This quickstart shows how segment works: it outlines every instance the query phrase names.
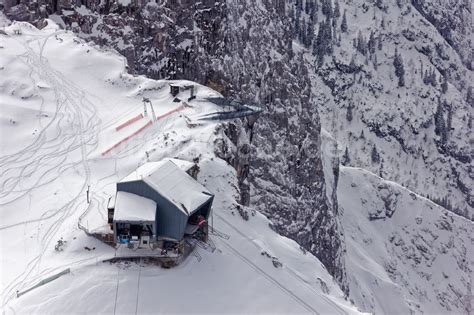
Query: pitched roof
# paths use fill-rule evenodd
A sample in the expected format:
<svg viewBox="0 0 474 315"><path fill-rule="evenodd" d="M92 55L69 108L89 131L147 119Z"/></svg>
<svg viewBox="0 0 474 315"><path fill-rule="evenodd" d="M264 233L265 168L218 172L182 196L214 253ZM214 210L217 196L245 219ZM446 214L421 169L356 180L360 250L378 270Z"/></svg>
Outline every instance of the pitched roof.
<svg viewBox="0 0 474 315"><path fill-rule="evenodd" d="M207 189L188 174L184 169L190 169L189 164L183 163L187 161L172 159L168 159L161 161L147 163L141 166L131 174L124 178L121 182L125 182L138 180L142 180L160 194L171 202L186 215L190 215L213 196Z"/></svg>
<svg viewBox="0 0 474 315"><path fill-rule="evenodd" d="M146 222L155 221L156 213L156 209L157 205L153 200L146 198L130 193L122 191L118 191L116 197L115 207L114 214L114 221L141 222Z"/></svg>
<svg viewBox="0 0 474 315"><path fill-rule="evenodd" d="M179 159L171 158L166 158L162 160L155 162L149 162L144 164L140 166L134 171L121 180L120 182L127 182L139 180L146 177L150 175L156 171L167 162L171 161L180 168L185 171L187 171L193 167L194 163L187 161Z"/></svg>

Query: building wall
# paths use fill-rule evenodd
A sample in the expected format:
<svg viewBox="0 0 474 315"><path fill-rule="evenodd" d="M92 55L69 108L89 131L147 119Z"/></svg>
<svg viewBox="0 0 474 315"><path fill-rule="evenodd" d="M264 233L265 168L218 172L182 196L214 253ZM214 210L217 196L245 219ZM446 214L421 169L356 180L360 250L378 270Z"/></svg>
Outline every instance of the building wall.
<svg viewBox="0 0 474 315"><path fill-rule="evenodd" d="M197 214L204 216L206 220L208 219L212 207L212 203L214 198L214 196L210 196L210 198L207 202L202 205L195 211L191 214L199 213Z"/></svg>
<svg viewBox="0 0 474 315"><path fill-rule="evenodd" d="M140 180L139 181L125 182L117 183L117 191L122 191L132 193L152 200L157 203L156 226L156 233L157 237L162 236L178 240L183 238L188 218L189 217L185 214L172 203L157 192L144 182Z"/></svg>
<svg viewBox="0 0 474 315"><path fill-rule="evenodd" d="M156 234L156 222L150 222L146 221L142 222L126 221L114 221L113 224L114 240L117 241L119 235L118 232L118 225L121 224L125 224L127 223L132 224L147 225L151 225L154 232L152 233ZM156 237L156 235L152 235L151 238Z"/></svg>

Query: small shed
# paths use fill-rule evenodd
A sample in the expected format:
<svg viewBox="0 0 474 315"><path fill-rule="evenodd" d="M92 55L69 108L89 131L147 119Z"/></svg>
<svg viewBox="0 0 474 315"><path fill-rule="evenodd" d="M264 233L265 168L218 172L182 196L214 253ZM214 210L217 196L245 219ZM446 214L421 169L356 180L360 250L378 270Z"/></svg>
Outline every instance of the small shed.
<svg viewBox="0 0 474 315"><path fill-rule="evenodd" d="M118 191L116 197L113 219L114 233L115 239L122 243L136 242L143 246L149 245L155 238L156 230L156 214L157 204L153 200L139 196L135 194L129 193L122 191Z"/></svg>
<svg viewBox="0 0 474 315"><path fill-rule="evenodd" d="M163 161L146 163L117 183L117 199L124 193L137 195L155 203L154 234L157 240L182 241L187 230L191 230L188 225L202 225L202 220L207 220L210 213L214 196L203 186L187 173L194 165L190 162L173 159L168 159ZM121 208L125 205L129 206L128 211L120 210L128 215L124 217L133 216L131 212L135 213L136 209L141 209L139 203L123 202ZM151 210L152 204L148 202L147 211ZM139 217L145 217L144 213L140 211ZM116 200L115 212L119 206ZM151 219L151 216L147 216L147 220Z"/></svg>
<svg viewBox="0 0 474 315"><path fill-rule="evenodd" d="M173 97L175 97L178 93L179 95L180 90L180 86L175 84L170 84L170 92Z"/></svg>

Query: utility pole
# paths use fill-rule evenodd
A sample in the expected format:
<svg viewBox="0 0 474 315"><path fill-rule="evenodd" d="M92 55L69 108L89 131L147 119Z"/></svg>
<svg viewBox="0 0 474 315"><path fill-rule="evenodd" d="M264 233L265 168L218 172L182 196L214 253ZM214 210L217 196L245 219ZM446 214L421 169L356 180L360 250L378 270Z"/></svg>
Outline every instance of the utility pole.
<svg viewBox="0 0 474 315"><path fill-rule="evenodd" d="M88 185L87 192L86 191L87 197L87 202L89 205L90 201L89 195L90 189L90 185Z"/></svg>
<svg viewBox="0 0 474 315"><path fill-rule="evenodd" d="M144 112L144 116L146 117L148 116L147 112L146 101L147 100L149 99L143 98Z"/></svg>
<svg viewBox="0 0 474 315"><path fill-rule="evenodd" d="M147 111L146 104L148 103L150 106L152 112L152 116L154 123L157 119L156 120L156 116L152 102L147 98L143 98L144 108L144 113L146 117L147 115Z"/></svg>

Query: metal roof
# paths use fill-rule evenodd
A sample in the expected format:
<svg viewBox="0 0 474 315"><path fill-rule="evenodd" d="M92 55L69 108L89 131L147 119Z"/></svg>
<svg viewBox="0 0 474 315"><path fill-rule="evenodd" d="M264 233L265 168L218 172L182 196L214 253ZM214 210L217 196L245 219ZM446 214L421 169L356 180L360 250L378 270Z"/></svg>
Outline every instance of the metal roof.
<svg viewBox="0 0 474 315"><path fill-rule="evenodd" d="M159 162L152 162L144 164L135 171L123 179L121 182L127 182L131 181L142 180L158 193L171 202L186 215L190 215L197 209L209 200L213 196L207 189L183 170L190 165L185 163L193 163L180 160L172 159L167 159Z"/></svg>
<svg viewBox="0 0 474 315"><path fill-rule="evenodd" d="M134 171L120 181L121 182L128 182L133 181L140 180L150 175L156 171L168 161L172 161L175 165L182 169L182 170L187 171L193 167L195 163L179 159L171 158L167 158L160 161L154 162L149 162L144 164L140 166Z"/></svg>

